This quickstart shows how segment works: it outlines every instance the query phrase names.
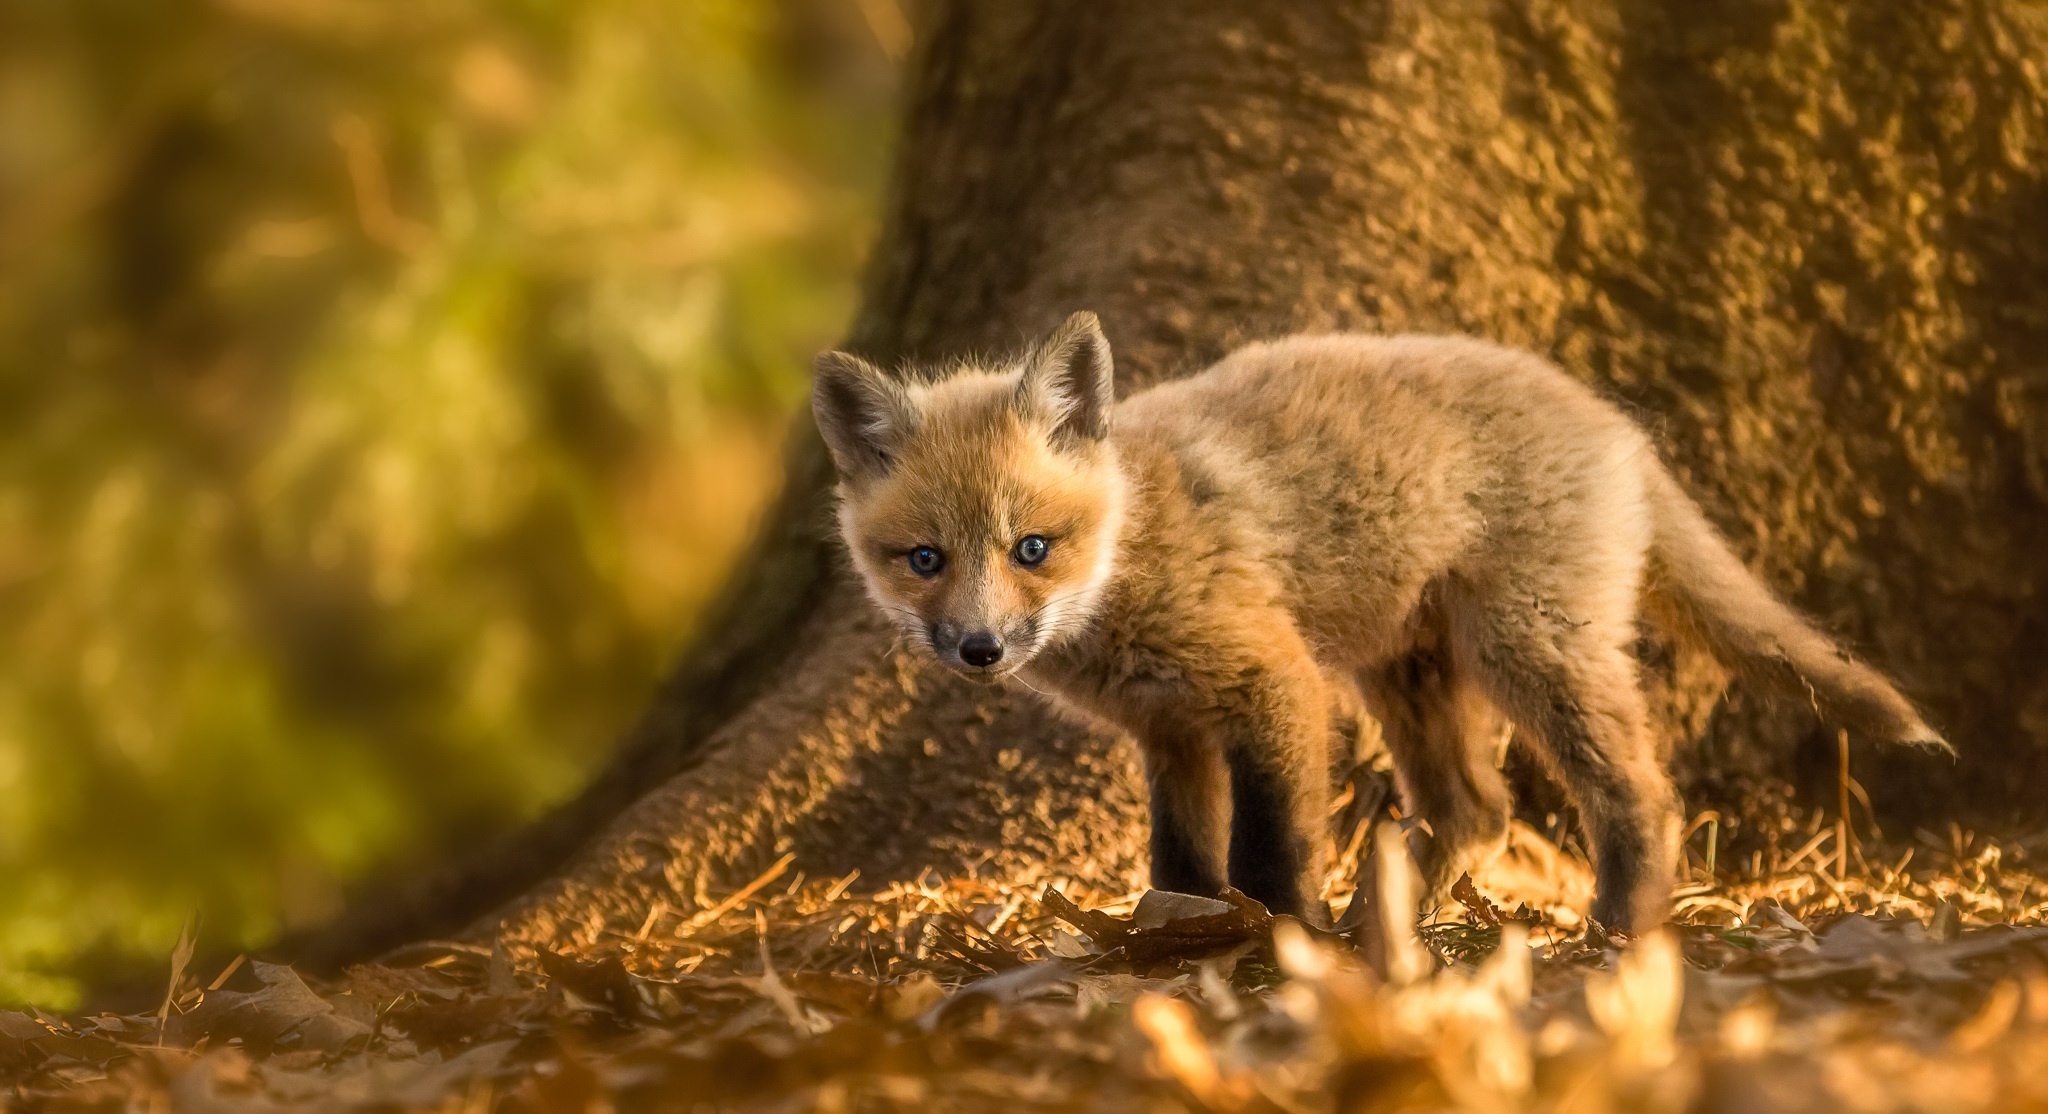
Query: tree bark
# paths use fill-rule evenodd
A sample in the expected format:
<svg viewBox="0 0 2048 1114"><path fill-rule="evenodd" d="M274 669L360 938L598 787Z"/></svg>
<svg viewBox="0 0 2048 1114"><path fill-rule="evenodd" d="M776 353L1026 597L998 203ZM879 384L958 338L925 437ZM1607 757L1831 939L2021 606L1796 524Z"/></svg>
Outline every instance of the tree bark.
<svg viewBox="0 0 2048 1114"><path fill-rule="evenodd" d="M2008 825L2042 816L2028 789L2048 768L2048 334L2048 15L2021 0L1846 5L1827 0L1216 0L1195 6L1101 0L946 0L930 12L912 68L896 184L849 348L884 362L1009 347L1088 307L1104 318L1124 392L1199 368L1244 340L1303 330L1463 331L1548 353L1636 411L1689 487L1768 579L1903 683L1963 751L1959 764L1860 751L1855 761L1884 818ZM658 900L682 913L741 884L786 850L813 876L860 869L871 883L933 867L1135 884L1144 874L1142 791L1127 743L1056 719L1032 693L979 690L897 656L829 536L829 467L809 430L792 446L790 492L729 602L611 773L577 805L443 888L362 913L319 942L330 959L460 925L522 943L574 948L638 926ZM1735 787L1831 776L1834 733L1804 712L1722 695L1719 670L1692 653L1646 642L1645 654L1691 804L1726 804Z"/></svg>

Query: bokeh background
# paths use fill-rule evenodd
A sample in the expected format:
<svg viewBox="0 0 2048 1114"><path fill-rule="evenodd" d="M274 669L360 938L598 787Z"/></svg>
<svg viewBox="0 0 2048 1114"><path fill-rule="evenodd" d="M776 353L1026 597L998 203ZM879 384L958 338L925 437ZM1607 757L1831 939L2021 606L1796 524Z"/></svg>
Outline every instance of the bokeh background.
<svg viewBox="0 0 2048 1114"><path fill-rule="evenodd" d="M909 35L897 0L8 0L0 6L0 1002L72 1007L94 974L167 954L190 917L213 947L246 946L335 914L353 881L420 866L534 815L577 791L634 716L778 485L780 439L804 397L807 358L846 322L883 175L896 64Z"/></svg>

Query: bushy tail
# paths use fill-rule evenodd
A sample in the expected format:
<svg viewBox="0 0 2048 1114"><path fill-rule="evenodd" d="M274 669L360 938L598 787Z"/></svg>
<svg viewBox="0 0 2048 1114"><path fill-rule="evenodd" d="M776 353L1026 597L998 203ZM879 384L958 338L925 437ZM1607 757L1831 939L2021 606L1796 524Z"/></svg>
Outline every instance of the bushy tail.
<svg viewBox="0 0 2048 1114"><path fill-rule="evenodd" d="M1692 501L1660 465L1652 465L1649 489L1654 521L1653 556L1658 573L1651 587L1723 663L1796 699L1809 701L1829 719L1858 733L1884 741L1952 750L1884 676L1858 662L1778 599L1738 559Z"/></svg>

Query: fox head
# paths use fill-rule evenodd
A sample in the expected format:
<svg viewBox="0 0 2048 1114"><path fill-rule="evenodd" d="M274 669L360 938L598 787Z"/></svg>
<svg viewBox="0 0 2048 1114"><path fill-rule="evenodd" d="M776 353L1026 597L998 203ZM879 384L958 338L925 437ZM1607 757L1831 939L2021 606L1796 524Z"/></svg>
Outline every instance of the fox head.
<svg viewBox="0 0 2048 1114"><path fill-rule="evenodd" d="M816 422L839 473L839 522L843 539L871 597L915 645L956 671L990 681L1020 669L1038 653L1088 625L1113 568L1122 515L1123 480L1109 436L1114 399L1110 348L1093 313L1076 313L1044 343L1015 361L993 366L966 365L940 378L894 377L850 354L829 351L817 360L813 404Z"/></svg>

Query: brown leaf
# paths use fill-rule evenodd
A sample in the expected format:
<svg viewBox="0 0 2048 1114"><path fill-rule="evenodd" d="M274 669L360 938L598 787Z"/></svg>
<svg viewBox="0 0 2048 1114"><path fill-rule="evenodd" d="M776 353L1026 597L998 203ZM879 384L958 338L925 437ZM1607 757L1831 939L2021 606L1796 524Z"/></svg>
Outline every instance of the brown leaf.
<svg viewBox="0 0 2048 1114"><path fill-rule="evenodd" d="M1471 912L1485 926L1499 927L1505 919L1502 913L1491 901L1478 891L1469 873L1464 873L1452 887L1451 895Z"/></svg>
<svg viewBox="0 0 2048 1114"><path fill-rule="evenodd" d="M1130 923L1097 911L1081 909L1057 889L1050 887L1042 894L1041 901L1046 910L1058 919L1079 929L1099 950L1108 951L1119 946L1132 929Z"/></svg>
<svg viewBox="0 0 2048 1114"><path fill-rule="evenodd" d="M408 1000L401 1000L386 1011L382 1021L393 1031L401 1033L421 1049L448 1052L480 1040L518 1034L524 1022L541 1014L541 1006L531 998L462 993L444 996L424 994Z"/></svg>
<svg viewBox="0 0 2048 1114"><path fill-rule="evenodd" d="M367 1040L370 1029L359 1022L335 1014L333 1005L320 997L288 966L255 961L251 969L262 988L252 992L210 991L192 1011L169 1019L165 1028L165 1042L185 1048L208 1036L215 1046L238 1039L251 1054L260 1055L295 1035L301 1047L335 1052L358 1040Z"/></svg>
<svg viewBox="0 0 2048 1114"><path fill-rule="evenodd" d="M981 1001L1000 1007L1073 982L1074 968L1069 963L1059 960L1045 960L1013 968L966 984L942 1001L928 1009L919 1019L920 1026L928 1030L935 1028L942 1019L958 1011L965 1004Z"/></svg>
<svg viewBox="0 0 2048 1114"><path fill-rule="evenodd" d="M1104 952L1119 949L1131 960L1142 963L1171 958L1193 958L1227 949L1264 935L1273 921L1265 907L1234 889L1225 888L1221 900L1149 890L1131 919L1121 919L1096 911L1082 910L1056 890L1048 888L1042 902L1057 918L1079 929Z"/></svg>
<svg viewBox="0 0 2048 1114"><path fill-rule="evenodd" d="M649 1019L649 1012L636 986L636 977L626 970L621 960L615 956L592 962L585 962L543 950L538 955L542 968L558 988L571 994L580 1002L608 1013L621 1022L631 1023Z"/></svg>
<svg viewBox="0 0 2048 1114"><path fill-rule="evenodd" d="M1809 948L1782 953L1785 961L1775 970L1766 972L1778 982L1823 981L1864 984L1915 981L1934 983L1968 983L1978 978L1964 964L2016 948L2029 948L2048 941L2048 928L1999 926L1943 941L1915 922L1886 923L1858 914L1848 914L1827 926Z"/></svg>
<svg viewBox="0 0 2048 1114"><path fill-rule="evenodd" d="M40 1061L43 1055L35 1042L49 1031L31 1015L12 1011L0 1010L0 1069L11 1071L19 1070Z"/></svg>

